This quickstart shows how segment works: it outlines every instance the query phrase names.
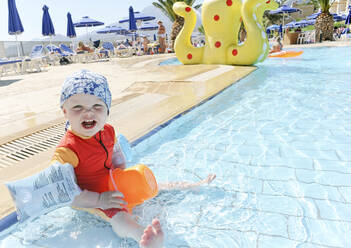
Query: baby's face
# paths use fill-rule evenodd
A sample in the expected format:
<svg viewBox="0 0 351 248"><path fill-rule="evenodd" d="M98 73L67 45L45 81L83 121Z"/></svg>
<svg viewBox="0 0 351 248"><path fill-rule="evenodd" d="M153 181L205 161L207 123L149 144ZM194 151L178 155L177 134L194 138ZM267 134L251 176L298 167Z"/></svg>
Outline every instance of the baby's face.
<svg viewBox="0 0 351 248"><path fill-rule="evenodd" d="M106 122L107 116L107 108L104 102L95 96L91 95L83 94L76 94L71 97L64 102L63 107L63 112L66 118L69 122L73 131L83 136L92 136L101 130Z"/></svg>

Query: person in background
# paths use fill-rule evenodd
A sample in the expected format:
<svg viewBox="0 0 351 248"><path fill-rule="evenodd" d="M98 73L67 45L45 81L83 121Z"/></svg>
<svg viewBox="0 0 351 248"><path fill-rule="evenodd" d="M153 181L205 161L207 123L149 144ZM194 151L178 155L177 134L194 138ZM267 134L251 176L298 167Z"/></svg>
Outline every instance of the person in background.
<svg viewBox="0 0 351 248"><path fill-rule="evenodd" d="M94 51L95 50L91 48L87 46L86 47L82 41L81 40L78 44L77 51L76 49L77 53L86 53L84 52L93 53Z"/></svg>
<svg viewBox="0 0 351 248"><path fill-rule="evenodd" d="M158 23L159 26L157 34L160 47L160 53L164 53L166 49L166 30L164 26L162 21L159 20Z"/></svg>
<svg viewBox="0 0 351 248"><path fill-rule="evenodd" d="M107 179L111 169L117 168L126 169L125 159L117 140L114 127L106 123L110 110L112 97L107 80L104 76L86 70L82 70L67 78L63 84L60 99L60 106L67 121L67 130L56 149L51 162L52 164L58 162L62 164L68 163L73 167L77 182L82 191L79 195L74 198L73 207L93 209L108 218L113 230L119 237L132 238L138 242L141 247L159 248L163 246L164 234L158 219L153 219L150 225L145 228L137 223L130 213L123 207L126 203L123 199L123 194L118 191L109 191ZM206 178L196 183L178 182L162 184L158 184L160 190L185 189L211 183L215 178L216 174L209 174Z"/></svg>
<svg viewBox="0 0 351 248"><path fill-rule="evenodd" d="M276 39L276 40L273 45L272 48L269 53L274 53L282 51L283 48L283 44L281 42L281 37L278 36Z"/></svg>
<svg viewBox="0 0 351 248"><path fill-rule="evenodd" d="M148 45L150 42L148 38L146 37L148 36L144 36L143 38L143 42L142 45L143 43L143 48L144 54L149 54L149 50Z"/></svg>

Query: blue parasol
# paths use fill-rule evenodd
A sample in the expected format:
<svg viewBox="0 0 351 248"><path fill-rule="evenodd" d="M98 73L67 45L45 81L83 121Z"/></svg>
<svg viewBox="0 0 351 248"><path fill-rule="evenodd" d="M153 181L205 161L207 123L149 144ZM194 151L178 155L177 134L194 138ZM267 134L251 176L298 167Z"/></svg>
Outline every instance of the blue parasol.
<svg viewBox="0 0 351 248"><path fill-rule="evenodd" d="M8 0L8 14L9 12L8 19L8 33L11 35L15 35L17 49L18 57L20 56L20 53L17 40L17 35L22 33L24 30L23 26L22 25L21 20L18 13L16 5L15 0Z"/></svg>
<svg viewBox="0 0 351 248"><path fill-rule="evenodd" d="M50 15L48 11L49 8L45 5L44 5L42 9L43 9L42 27L42 35L45 36L49 36L50 38L50 47L52 48L51 42L52 43L51 39L52 38L50 37L55 35L55 31Z"/></svg>
<svg viewBox="0 0 351 248"><path fill-rule="evenodd" d="M122 27L113 25L111 26L106 26L106 27L102 29L97 31L97 33L103 34L112 33L120 34L124 34L128 31Z"/></svg>
<svg viewBox="0 0 351 248"><path fill-rule="evenodd" d="M42 9L43 9L42 27L42 35L45 36L51 36L55 35L55 31L50 15L48 11L49 8L45 5L44 5Z"/></svg>
<svg viewBox="0 0 351 248"><path fill-rule="evenodd" d="M100 22L91 18L88 17L90 16L85 16L77 22L75 23L74 24L75 27L87 27L100 26L105 24L102 22Z"/></svg>
<svg viewBox="0 0 351 248"><path fill-rule="evenodd" d="M129 20L128 18L129 24L129 30L132 31L136 31L137 29L136 22L134 14L133 8L131 5L129 8ZM120 22L121 24L121 21Z"/></svg>
<svg viewBox="0 0 351 248"><path fill-rule="evenodd" d="M277 14L292 13L300 11L300 9L295 8L287 6L288 5L282 5L282 6L278 8L275 10L270 11L270 14Z"/></svg>
<svg viewBox="0 0 351 248"><path fill-rule="evenodd" d="M304 27L310 25L309 23L311 23L309 21L302 19L304 20L301 20L295 23L296 26L299 26Z"/></svg>
<svg viewBox="0 0 351 248"><path fill-rule="evenodd" d="M157 24L153 24L149 22L145 22L140 26L139 30L149 31L153 30L157 30L158 29L158 25Z"/></svg>
<svg viewBox="0 0 351 248"><path fill-rule="evenodd" d="M309 19L311 20L307 20L308 25L314 25L316 21L315 19Z"/></svg>
<svg viewBox="0 0 351 248"><path fill-rule="evenodd" d="M284 25L284 18L285 13L292 13L300 11L300 9L295 8L287 6L288 5L282 5L282 6L278 8L275 10L270 11L269 13L272 14L283 14L283 27Z"/></svg>
<svg viewBox="0 0 351 248"><path fill-rule="evenodd" d="M75 27L74 26L72 20L71 14L68 11L67 16L67 37L73 38L76 37Z"/></svg>
<svg viewBox="0 0 351 248"><path fill-rule="evenodd" d="M137 12L133 12L134 16L134 19L137 21L150 21L156 19L156 17L152 16L146 16L141 14L140 12L136 11ZM129 22L130 18L126 18L128 19L123 19L118 22L121 23ZM130 11L130 8L129 9Z"/></svg>
<svg viewBox="0 0 351 248"><path fill-rule="evenodd" d="M297 22L294 21L290 22L284 25L284 28L295 28L296 27L296 23Z"/></svg>
<svg viewBox="0 0 351 248"><path fill-rule="evenodd" d="M88 17L89 16L85 16L77 22L74 23L74 26L77 27L86 27L86 32L88 38L88 27L91 27L104 25L104 23L93 19Z"/></svg>
<svg viewBox="0 0 351 248"><path fill-rule="evenodd" d="M281 25L274 24L272 25L267 27L267 30L278 30L280 26Z"/></svg>
<svg viewBox="0 0 351 248"><path fill-rule="evenodd" d="M350 25L351 23L351 7L348 14L348 16L346 18L345 23L346 25Z"/></svg>

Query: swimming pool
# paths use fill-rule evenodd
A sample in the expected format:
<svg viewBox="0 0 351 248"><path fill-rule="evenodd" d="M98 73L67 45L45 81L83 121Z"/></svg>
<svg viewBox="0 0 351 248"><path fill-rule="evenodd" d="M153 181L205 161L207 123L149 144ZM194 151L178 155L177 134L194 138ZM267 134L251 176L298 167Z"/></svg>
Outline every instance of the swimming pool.
<svg viewBox="0 0 351 248"><path fill-rule="evenodd" d="M259 65L259 69L205 103L172 122L167 126L134 147L135 161L148 164L160 181L197 180L212 172L217 174L217 178L211 185L190 191L165 192L136 210L141 219L141 223L147 224L155 216L159 217L166 233L166 247L259 247L276 248L287 247L348 247L351 243L351 137L351 83L349 77L351 66L351 48L309 48L300 57L292 59L270 59ZM13 231L8 235L0 236L1 247L137 247L135 242L117 238L108 223L85 213L67 208L63 208L46 215Z"/></svg>

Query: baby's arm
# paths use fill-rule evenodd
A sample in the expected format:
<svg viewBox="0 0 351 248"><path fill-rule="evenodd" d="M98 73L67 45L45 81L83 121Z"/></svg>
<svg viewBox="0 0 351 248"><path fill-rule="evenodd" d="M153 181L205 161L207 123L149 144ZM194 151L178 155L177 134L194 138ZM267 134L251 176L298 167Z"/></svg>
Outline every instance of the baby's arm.
<svg viewBox="0 0 351 248"><path fill-rule="evenodd" d="M117 138L113 148L112 160L113 168L118 168L125 169L126 167L126 159L124 155L121 147L118 140Z"/></svg>
<svg viewBox="0 0 351 248"><path fill-rule="evenodd" d="M216 174L209 174L206 178L202 180L195 183L183 182L177 182L163 183L159 183L158 186L159 190L178 190L189 189L194 188L200 186L204 184L209 184L216 178Z"/></svg>
<svg viewBox="0 0 351 248"><path fill-rule="evenodd" d="M86 190L83 190L79 195L75 197L71 205L75 207L86 208L100 208L104 209L113 208L121 208L121 204L126 204L121 198L123 198L123 193L116 191L111 191L100 193L98 193ZM71 164L73 167L77 166L79 160L77 156L73 151L69 149L64 147L60 147L55 150L51 163L58 162L62 164L67 163Z"/></svg>
<svg viewBox="0 0 351 248"><path fill-rule="evenodd" d="M116 191L109 191L101 193L91 192L93 191L83 190L82 193L75 197L71 205L74 207L85 208L99 208L103 209L116 208L122 208L121 204L122 204L126 205L126 202L122 200L123 196L122 192Z"/></svg>

